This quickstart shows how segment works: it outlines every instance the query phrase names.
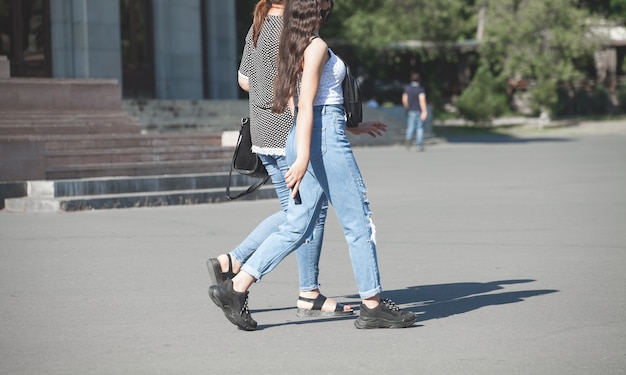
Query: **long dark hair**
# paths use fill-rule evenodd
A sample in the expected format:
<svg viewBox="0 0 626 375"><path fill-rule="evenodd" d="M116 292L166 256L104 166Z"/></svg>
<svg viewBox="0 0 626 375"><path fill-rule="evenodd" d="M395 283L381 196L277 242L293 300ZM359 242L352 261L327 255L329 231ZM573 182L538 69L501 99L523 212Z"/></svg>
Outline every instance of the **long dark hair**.
<svg viewBox="0 0 626 375"><path fill-rule="evenodd" d="M277 65L277 73L274 84L274 101L272 105L272 111L278 113L283 112L291 95L295 90L299 74L302 70L303 58L304 51L310 43L311 38L319 28L321 24L321 19L320 15L321 7L321 0L287 0L283 15L283 29L281 34Z"/></svg>
<svg viewBox="0 0 626 375"><path fill-rule="evenodd" d="M253 44L256 48L257 43L261 30L263 24L272 5L273 4L281 4L285 1L281 0L260 0L255 7L253 21Z"/></svg>

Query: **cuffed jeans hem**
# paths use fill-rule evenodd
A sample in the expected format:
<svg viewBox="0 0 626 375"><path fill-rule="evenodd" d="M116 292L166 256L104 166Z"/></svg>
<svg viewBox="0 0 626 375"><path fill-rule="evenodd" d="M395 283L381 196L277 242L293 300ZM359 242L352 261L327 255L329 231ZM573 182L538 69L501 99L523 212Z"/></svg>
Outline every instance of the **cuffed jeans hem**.
<svg viewBox="0 0 626 375"><path fill-rule="evenodd" d="M262 274L256 270L253 269L245 264L241 267L241 271L245 271L247 273L251 276L258 282L261 280Z"/></svg>
<svg viewBox="0 0 626 375"><path fill-rule="evenodd" d="M317 286L307 287L300 287L299 290L301 292L308 292L320 289L320 285L318 284Z"/></svg>
<svg viewBox="0 0 626 375"><path fill-rule="evenodd" d="M382 293L382 288L378 287L380 288L373 289L365 292L359 292L361 299L365 299L370 298Z"/></svg>

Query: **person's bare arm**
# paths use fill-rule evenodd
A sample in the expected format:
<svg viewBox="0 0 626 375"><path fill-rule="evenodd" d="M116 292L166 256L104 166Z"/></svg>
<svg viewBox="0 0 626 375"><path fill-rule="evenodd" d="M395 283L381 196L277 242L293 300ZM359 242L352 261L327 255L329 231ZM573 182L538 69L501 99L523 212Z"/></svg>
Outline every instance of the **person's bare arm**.
<svg viewBox="0 0 626 375"><path fill-rule="evenodd" d="M238 83L239 85L244 91L249 92L249 78L239 73L238 74Z"/></svg>
<svg viewBox="0 0 626 375"><path fill-rule="evenodd" d="M312 135L313 121L313 105L326 59L328 47L326 43L320 38L315 38L305 50L300 90L297 103L298 111L296 118L296 159L285 174L285 180L287 187L292 188L292 197L296 198L300 183L306 172L310 159L310 147Z"/></svg>
<svg viewBox="0 0 626 375"><path fill-rule="evenodd" d="M426 102L426 95L423 93L419 95L419 103L421 111L421 113L420 117L421 121L426 121L426 120L428 116L428 110Z"/></svg>

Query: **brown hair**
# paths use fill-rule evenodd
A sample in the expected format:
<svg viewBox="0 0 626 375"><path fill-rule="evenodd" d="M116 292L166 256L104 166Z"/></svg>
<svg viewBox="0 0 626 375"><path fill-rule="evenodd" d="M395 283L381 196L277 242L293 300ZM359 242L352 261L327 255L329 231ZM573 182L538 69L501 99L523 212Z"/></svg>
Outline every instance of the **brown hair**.
<svg viewBox="0 0 626 375"><path fill-rule="evenodd" d="M321 10L321 0L288 0L286 3L283 18L283 29L280 40L277 67L277 73L274 84L274 101L272 105L272 111L279 113L283 112L291 95L295 90L299 74L302 70L303 58L304 52L310 42L311 38L319 28L321 24L320 12Z"/></svg>
<svg viewBox="0 0 626 375"><path fill-rule="evenodd" d="M253 44L256 48L257 43L261 30L263 24L272 5L273 4L282 4L284 0L260 0L257 4L254 11L253 22Z"/></svg>

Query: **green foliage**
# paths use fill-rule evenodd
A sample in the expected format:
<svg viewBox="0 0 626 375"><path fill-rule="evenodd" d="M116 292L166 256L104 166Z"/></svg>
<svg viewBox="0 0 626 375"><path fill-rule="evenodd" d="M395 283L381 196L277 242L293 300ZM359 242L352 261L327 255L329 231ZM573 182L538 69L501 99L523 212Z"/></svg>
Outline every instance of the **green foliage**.
<svg viewBox="0 0 626 375"><path fill-rule="evenodd" d="M437 1L419 0L338 0L331 16L320 32L333 49L361 72L371 78L389 82L396 80L404 81L409 70L416 69L425 77L431 102L445 96L445 90L455 83L454 71L436 68L442 63L454 62L462 51L455 43L475 39L477 30L479 8L485 8L484 36L478 52L486 60L491 72L504 82L512 76L528 81L535 111L546 109L553 114L561 112L563 103L559 98L558 89L565 82L578 82L593 70L593 52L597 47L597 42L589 38L589 25L594 22L593 14L620 22L626 21L626 0L441 0ZM242 42L251 21L251 13L257 0L237 0L239 40Z"/></svg>
<svg viewBox="0 0 626 375"><path fill-rule="evenodd" d="M535 113L539 113L546 110L553 116L557 113L559 104L558 85L557 81L552 78L548 77L537 81L530 91L532 95L532 101L531 106Z"/></svg>
<svg viewBox="0 0 626 375"><path fill-rule="evenodd" d="M610 101L608 89L603 85L599 85L594 87L582 90L577 93L577 109L579 114L588 115L598 115L607 114L609 111L609 105Z"/></svg>
<svg viewBox="0 0 626 375"><path fill-rule="evenodd" d="M489 61L499 72L502 78L518 76L534 82L530 89L535 108L545 109L553 114L557 111L558 97L557 89L558 83L582 78L585 67L577 65L577 62L592 54L596 47L595 43L588 35L587 23L589 19L588 12L575 6L572 0L548 0L544 1L522 0L500 0L487 2L487 21L485 29L485 41L480 48L481 56Z"/></svg>
<svg viewBox="0 0 626 375"><path fill-rule="evenodd" d="M337 2L326 31L322 30L323 34L345 41L357 44L361 47L372 48L379 51L406 41L424 41L429 42L420 48L424 58L431 59L448 54L452 51L451 42L473 38L475 33L475 18L474 1L450 0L429 1L425 0L384 0L374 1L352 0L342 0Z"/></svg>
<svg viewBox="0 0 626 375"><path fill-rule="evenodd" d="M537 111L546 110L553 114L557 113L559 104L558 87L561 82L580 81L592 67L593 59L589 58L597 47L597 42L589 38L590 9L596 9L596 14L613 13L626 5L626 0L606 0L598 2L578 2L574 0L443 0L435 2L423 0L387 0L371 1L343 0L337 2L329 30L331 37L355 45L355 58L370 72L380 69L392 70L400 64L396 61L399 57L405 57L401 42L422 41L410 47L419 53L421 65L430 61L454 60L460 51L453 47L453 43L474 38L478 24L478 11L482 6L486 11L484 35L479 52L502 82L511 77L520 77L531 83L529 87L533 108ZM439 87L429 86L430 90L441 91ZM427 71L423 75L428 76L433 74Z"/></svg>
<svg viewBox="0 0 626 375"><path fill-rule="evenodd" d="M481 65L476 72L469 86L463 91L456 104L461 115L468 120L477 123L485 123L489 122L495 117L503 115L508 109L506 89L502 81L494 76L489 70L486 65Z"/></svg>
<svg viewBox="0 0 626 375"><path fill-rule="evenodd" d="M614 107L610 98L611 94L605 85L590 85L586 84L575 87L561 86L559 92L558 116L592 116L605 115L610 113L614 114L618 112L626 112L626 84L622 84L617 87L616 94L619 103L619 107Z"/></svg>

